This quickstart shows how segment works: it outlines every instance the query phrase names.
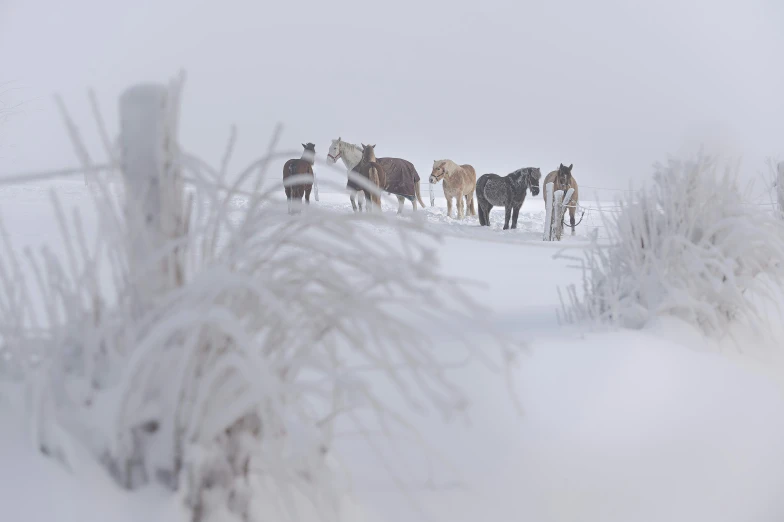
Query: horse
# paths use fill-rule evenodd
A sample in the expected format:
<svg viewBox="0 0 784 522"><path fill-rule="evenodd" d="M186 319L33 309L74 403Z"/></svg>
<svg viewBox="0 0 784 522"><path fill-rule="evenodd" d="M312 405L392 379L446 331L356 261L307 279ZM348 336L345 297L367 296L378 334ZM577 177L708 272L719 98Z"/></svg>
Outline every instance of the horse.
<svg viewBox="0 0 784 522"><path fill-rule="evenodd" d="M494 206L505 206L505 217L504 230L509 229L510 216L512 220L511 228L516 229L519 211L526 197L526 189L530 189L532 196L539 195L539 181L542 175L539 168L528 167L519 169L503 177L492 173L481 175L476 184L476 194L479 210L479 220L481 226L490 226L489 214Z"/></svg>
<svg viewBox="0 0 784 522"><path fill-rule="evenodd" d="M568 206L569 209L571 232L573 236L575 233L575 211L578 205L578 185L572 174L573 164L567 167L560 163L559 169L551 172L545 177L544 183L545 187L550 182L554 182L554 192L562 189L565 195L569 188L573 188L574 192ZM545 191L542 191L546 204L547 198ZM563 221L563 214L561 217Z"/></svg>
<svg viewBox="0 0 784 522"><path fill-rule="evenodd" d="M463 204L464 197L468 215L476 216L473 193L476 185L476 170L470 165L457 165L453 160L445 159L443 160L435 160L429 180L431 184L437 183L443 179L443 191L447 201L447 217L451 216L452 204L452 198L456 198L457 214L457 220L465 217Z"/></svg>
<svg viewBox="0 0 784 522"><path fill-rule="evenodd" d="M377 161L375 154L375 145L362 145L363 156L360 162L355 169L359 174L375 185L380 189L386 188L386 175L383 167ZM371 211L374 205L381 211L381 202L380 195L364 188L363 190L366 200L370 202L367 206L367 211Z"/></svg>
<svg viewBox="0 0 784 522"><path fill-rule="evenodd" d="M415 211L417 198L420 205L425 206L420 193L420 177L412 163L400 158L385 158L375 160L383 167L387 176L387 191L397 196L399 203L398 213L402 212L405 199L409 199ZM343 141L340 137L336 140L332 140L328 155L328 161L334 164L341 158L347 169L347 173L355 169L362 158L362 147ZM358 193L364 195L364 191L349 178L346 188L348 189L353 209L357 211L356 197ZM362 211L362 198L359 202L359 210Z"/></svg>
<svg viewBox="0 0 784 522"><path fill-rule="evenodd" d="M313 176L313 165L315 161L315 144L310 143L302 144L304 150L301 158L287 160L283 167L283 173L284 189L289 205L289 212L292 212L291 207L292 201L297 200L300 204L304 195L306 203L309 204L309 198L313 185L313 181L307 182L299 182L292 185L288 185L284 182L289 177L302 174L308 174Z"/></svg>

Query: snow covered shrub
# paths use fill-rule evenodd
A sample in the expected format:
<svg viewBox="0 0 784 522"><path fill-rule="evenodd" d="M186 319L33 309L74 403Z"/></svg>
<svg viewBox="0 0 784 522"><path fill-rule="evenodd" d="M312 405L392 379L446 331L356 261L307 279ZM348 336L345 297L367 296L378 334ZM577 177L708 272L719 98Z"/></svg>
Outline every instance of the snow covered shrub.
<svg viewBox="0 0 784 522"><path fill-rule="evenodd" d="M737 184L736 169L729 167L722 170L713 159L701 156L689 161L673 160L666 165L657 164L652 184L618 201L618 212L602 212L604 226L609 236L606 243L595 235L582 260L583 276L583 292L580 296L574 286L567 289L569 303L563 307L568 321L588 320L604 322L630 328L640 328L657 316L668 315L680 318L696 326L708 335L721 336L732 322L741 322L761 328L764 320L757 307L758 299L770 296L773 285L781 285L784 254L784 225L769 206L757 206L747 202Z"/></svg>
<svg viewBox="0 0 784 522"><path fill-rule="evenodd" d="M312 205L294 217L274 196L281 188L242 194L238 187L253 175L264 176L272 153L243 170L232 187L225 186L227 160L219 171L184 153L171 158L167 168L189 173L190 189L166 200L179 218L174 238L152 249L131 238L132 221L109 183L96 176L90 183L94 198L95 237L85 234L80 211L68 220L55 195L64 251L26 252L23 260L1 227L3 249L0 253L0 336L26 386L33 438L40 449L72 468L77 465L73 445L83 443L123 487L133 489L155 481L181 493L194 520L298 520L305 501L325 520L341 519L331 462L336 423L357 423L363 430L374 423L387 433L391 426L408 427L407 415L388 406L394 398L378 392L377 384L390 382L411 409L433 408L445 416L465 409L467 398L446 374L453 358L439 355L428 335L416 325L443 325L442 332L467 332L457 325L476 324L481 313L456 281L441 276L433 243L439 239L420 220L399 219L378 214L339 214ZM513 346L499 339L495 347L473 346L467 334L463 346L486 363L507 364ZM139 301L153 280L162 290L152 299ZM381 224L392 234L372 233ZM125 197L139 192L126 185Z"/></svg>

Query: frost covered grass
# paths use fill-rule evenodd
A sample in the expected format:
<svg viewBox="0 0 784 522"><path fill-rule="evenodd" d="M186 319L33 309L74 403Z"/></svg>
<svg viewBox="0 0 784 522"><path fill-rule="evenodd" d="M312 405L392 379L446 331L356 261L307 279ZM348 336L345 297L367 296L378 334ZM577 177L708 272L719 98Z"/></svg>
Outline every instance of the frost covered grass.
<svg viewBox="0 0 784 522"><path fill-rule="evenodd" d="M127 490L158 483L182 495L192 520L299 520L305 503L324 520L341 520L340 487L333 448L337 422L365 432L416 432L409 420L411 413L435 412L444 419L465 412L469 399L461 386L449 379L448 368L474 361L503 375L519 346L483 326L483 309L472 301L459 279L442 275L437 255L438 234L420 219L397 219L385 214L340 214L312 206L291 217L277 196L282 188L260 189L274 151L241 171L231 186L225 185L231 142L220 170L173 148L180 86L175 81L163 98L166 114L150 127L167 134L162 158L133 155L140 143L151 142L141 104L128 114L119 165L144 173L160 165L166 173L149 186L131 175L119 193L98 177L89 178L93 207L68 213L56 193L51 195L51 207L63 249L19 250L4 225L0 227L0 326L5 376L24 389L30 435L36 448L73 470L82 446ZM433 353L431 332L417 326L423 322L456 340L463 351ZM86 173L91 161L62 103L68 129ZM459 328L470 321L476 331L485 331L491 347L475 345ZM255 188L241 211L235 206L239 186L248 180ZM139 103L162 92L145 86L123 100ZM382 227L392 235L381 242L372 233ZM93 231L85 232L84 214L92 214ZM183 171L191 177L191 190L183 190ZM391 408L391 396L403 402Z"/></svg>
<svg viewBox="0 0 784 522"><path fill-rule="evenodd" d="M595 240L580 260L584 273L581 293L573 285L567 288L568 302L564 308L565 318L571 321L596 321L631 328L640 328L660 316L674 316L700 328L704 333L717 338L727 334L732 326L743 325L757 331L769 331L766 316L760 308L761 301L774 306L782 283L784 251L784 223L770 207L751 204L737 182L737 170L728 165L724 170L712 159L701 156L692 161L671 161L666 165L658 165L651 184L617 202L620 212L603 214L609 247Z"/></svg>

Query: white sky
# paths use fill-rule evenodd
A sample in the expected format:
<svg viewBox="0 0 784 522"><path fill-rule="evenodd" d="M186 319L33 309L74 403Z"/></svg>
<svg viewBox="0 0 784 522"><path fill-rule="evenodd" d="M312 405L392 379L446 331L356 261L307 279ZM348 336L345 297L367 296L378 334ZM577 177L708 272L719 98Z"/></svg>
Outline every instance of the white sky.
<svg viewBox="0 0 784 522"><path fill-rule="evenodd" d="M575 164L575 175L582 184L625 188L629 179L649 175L651 163L704 142L709 151L745 156L756 169L769 156L784 156L784 30L784 3L779 0L660 0L655 2L630 0L485 0L468 4L450 0L367 2L290 2L166 0L0 0L0 105L22 104L0 123L0 174L77 164L52 100L52 93L62 94L96 158L103 158L86 99L86 87L95 87L111 130L116 131L116 100L122 89L138 81L165 81L183 67L187 74L181 135L184 147L218 164L231 122L240 127L233 169L237 170L262 153L276 121L285 125L282 147L301 150L300 142L313 141L320 156L325 156L331 138L377 144L378 155L409 158L426 177L434 160L446 157L475 166L478 172L506 173L522 166L537 166L548 172L561 162Z"/></svg>

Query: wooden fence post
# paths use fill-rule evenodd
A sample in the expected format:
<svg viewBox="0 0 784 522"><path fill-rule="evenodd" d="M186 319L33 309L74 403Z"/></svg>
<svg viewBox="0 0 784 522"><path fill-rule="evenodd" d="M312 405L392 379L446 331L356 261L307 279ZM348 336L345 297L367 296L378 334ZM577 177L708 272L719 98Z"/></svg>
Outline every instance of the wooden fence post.
<svg viewBox="0 0 784 522"><path fill-rule="evenodd" d="M552 241L552 226L553 204L553 198L554 182L546 183L545 190L545 199L546 211L543 241Z"/></svg>
<svg viewBox="0 0 784 522"><path fill-rule="evenodd" d="M778 209L781 215L784 216L784 161L778 163L777 168L777 178L776 182L777 194L777 199Z"/></svg>
<svg viewBox="0 0 784 522"><path fill-rule="evenodd" d="M554 199L552 217L552 240L556 240L560 241L562 233L563 223L563 200L564 194L563 190L558 190L554 192Z"/></svg>
<svg viewBox="0 0 784 522"><path fill-rule="evenodd" d="M558 235L557 237L560 242L562 236L564 223L563 224L565 212L569 207L571 205L572 197L574 193L574 188L570 187L563 196L563 198L559 212L560 219L558 221Z"/></svg>
<svg viewBox="0 0 784 522"><path fill-rule="evenodd" d="M182 263L171 243L185 233L187 221L184 189L178 163L179 155L178 139L179 99L183 75L169 85L157 84L141 84L130 87L121 95L119 104L120 122L120 166L125 183L125 210L129 236L129 266L133 289L134 310L139 313L146 309L157 296L182 283Z"/></svg>

